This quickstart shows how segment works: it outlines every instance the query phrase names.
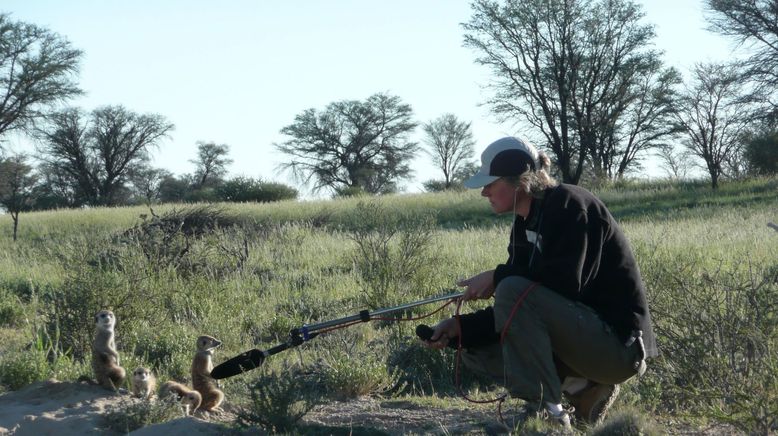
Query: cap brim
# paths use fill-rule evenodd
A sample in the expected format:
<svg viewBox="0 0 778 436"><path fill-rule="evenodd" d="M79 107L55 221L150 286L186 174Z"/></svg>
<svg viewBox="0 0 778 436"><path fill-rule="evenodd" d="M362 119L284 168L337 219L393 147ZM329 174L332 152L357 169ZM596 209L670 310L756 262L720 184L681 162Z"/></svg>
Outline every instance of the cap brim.
<svg viewBox="0 0 778 436"><path fill-rule="evenodd" d="M477 188L481 188L499 179L499 176L491 176L483 174L478 173L462 183L467 188L472 189Z"/></svg>

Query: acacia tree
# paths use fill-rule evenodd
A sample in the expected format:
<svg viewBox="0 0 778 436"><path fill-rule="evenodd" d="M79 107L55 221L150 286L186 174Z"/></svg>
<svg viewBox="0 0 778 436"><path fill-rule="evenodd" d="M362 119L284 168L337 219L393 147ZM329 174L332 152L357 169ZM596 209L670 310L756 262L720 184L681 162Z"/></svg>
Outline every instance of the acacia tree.
<svg viewBox="0 0 778 436"><path fill-rule="evenodd" d="M27 164L27 157L21 153L16 155L12 155L6 159L0 159L0 204L5 208L12 218L13 224L13 241L17 241L17 235L19 219L19 214L32 208L32 198L33 188L36 182L36 177L32 172L33 168Z"/></svg>
<svg viewBox="0 0 778 436"><path fill-rule="evenodd" d="M0 14L0 137L6 132L17 129L24 130L32 126L33 122L41 117L49 106L81 94L75 80L82 55L80 50L73 49L68 41L47 29L23 22L11 21L9 14Z"/></svg>
<svg viewBox="0 0 778 436"><path fill-rule="evenodd" d="M160 198L163 181L173 176L171 172L167 170L159 168L154 168L147 165L140 165L132 169L128 174L128 179L132 186L134 196L139 199L143 200L146 205L150 205Z"/></svg>
<svg viewBox="0 0 778 436"><path fill-rule="evenodd" d="M202 189L207 183L219 181L227 172L227 166L234 162L226 156L229 154L229 146L225 144L217 144L214 142L209 142L197 141L198 153L198 158L190 161L196 165L194 176L195 180L194 189Z"/></svg>
<svg viewBox="0 0 778 436"><path fill-rule="evenodd" d="M41 140L42 144L39 150L42 159L55 171L65 176L77 198L82 204L97 205L113 205L118 203L120 194L124 189L130 171L148 161L148 150L156 145L175 127L159 114L137 114L120 106L106 106L93 110L88 118L80 109L73 108L52 114L48 128L38 130L37 135Z"/></svg>
<svg viewBox="0 0 778 436"><path fill-rule="evenodd" d="M660 160L660 166L665 172L670 179L676 181L685 179L693 165L691 160L692 156L688 149L684 148L680 150L670 144L666 144L656 151L656 155Z"/></svg>
<svg viewBox="0 0 778 436"><path fill-rule="evenodd" d="M295 117L295 122L283 128L280 132L293 138L283 143L274 145L278 150L290 156L290 161L280 165L280 169L289 169L298 180L313 184L313 190L330 189L336 192L348 190L363 190L370 193L382 193L394 191L398 180L409 177L411 173L409 162L418 149L417 144L408 140L408 135L417 126L412 120L412 110L410 106L402 103L399 97L380 93L371 96L364 101L348 100L330 103L325 110L308 109Z"/></svg>
<svg viewBox="0 0 778 436"><path fill-rule="evenodd" d="M490 67L496 79L489 85L495 94L486 102L502 121L524 122L540 131L553 155L564 182L577 184L583 172L585 161L590 160L596 172L607 175L622 174L635 163L639 153L659 145L659 137L669 133L658 126L671 106L667 90L675 79L671 72L662 71L658 53L647 49L655 35L652 26L641 24L643 13L638 5L629 0L509 0L501 3L493 0L476 0L473 5L474 13L469 23L465 24L465 44L479 52L478 63Z"/></svg>
<svg viewBox="0 0 778 436"><path fill-rule="evenodd" d="M589 143L588 155L596 175L609 179L620 179L630 170L639 169L641 157L651 150L662 149L666 139L680 131L674 120L678 94L676 88L681 82L680 74L673 68L661 69L661 63L658 58L650 56L642 58L618 71L617 75L626 88L622 92L614 93L610 105L603 99L603 113L599 119L595 116L585 118L595 120L596 131L595 140Z"/></svg>
<svg viewBox="0 0 778 436"><path fill-rule="evenodd" d="M749 50L749 55L743 66L745 70L743 78L754 84L757 93L772 104L774 114L778 114L778 3L774 0L706 0L708 11L707 17L712 29L725 36L733 37L739 43L746 46Z"/></svg>
<svg viewBox="0 0 778 436"><path fill-rule="evenodd" d="M445 114L421 126L426 134L425 141L428 147L424 150L432 159L434 164L444 173L444 188L447 189L451 187L457 176L469 162L473 158L475 142L471 130L471 123L458 120L454 114Z"/></svg>
<svg viewBox="0 0 778 436"><path fill-rule="evenodd" d="M741 79L741 72L733 65L709 63L696 65L693 71L692 84L686 90L680 102L677 118L679 124L687 136L686 146L692 154L702 159L711 179L711 187L717 190L719 180L725 173L725 164L738 149L739 143L752 119L749 115L749 100L745 98L745 86Z"/></svg>

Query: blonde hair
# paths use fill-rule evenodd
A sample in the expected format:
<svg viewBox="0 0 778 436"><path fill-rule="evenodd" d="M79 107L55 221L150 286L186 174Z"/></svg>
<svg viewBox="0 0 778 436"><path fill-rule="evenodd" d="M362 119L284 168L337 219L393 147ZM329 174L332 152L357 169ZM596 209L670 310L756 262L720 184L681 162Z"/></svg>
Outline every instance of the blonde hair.
<svg viewBox="0 0 778 436"><path fill-rule="evenodd" d="M530 169L518 176L513 176L503 177L508 183L528 194L535 195L541 193L546 189L558 185L557 181L549 174L550 164L550 159L547 154L542 151L538 151L538 156L537 161L540 167L534 171Z"/></svg>

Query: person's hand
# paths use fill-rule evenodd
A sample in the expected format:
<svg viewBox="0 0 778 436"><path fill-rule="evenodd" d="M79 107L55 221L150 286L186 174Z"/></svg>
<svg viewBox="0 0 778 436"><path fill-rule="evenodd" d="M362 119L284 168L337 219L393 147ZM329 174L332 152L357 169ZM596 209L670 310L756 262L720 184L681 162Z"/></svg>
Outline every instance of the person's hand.
<svg viewBox="0 0 778 436"><path fill-rule="evenodd" d="M466 288L461 299L464 301L479 299L486 299L491 297L494 293L494 270L488 270L490 271L485 271L470 278L459 281L457 285Z"/></svg>
<svg viewBox="0 0 778 436"><path fill-rule="evenodd" d="M460 333L460 328L456 318L449 318L440 322L433 327L433 333L429 341L421 341L426 346L435 349L441 349L447 346L451 338L459 337Z"/></svg>

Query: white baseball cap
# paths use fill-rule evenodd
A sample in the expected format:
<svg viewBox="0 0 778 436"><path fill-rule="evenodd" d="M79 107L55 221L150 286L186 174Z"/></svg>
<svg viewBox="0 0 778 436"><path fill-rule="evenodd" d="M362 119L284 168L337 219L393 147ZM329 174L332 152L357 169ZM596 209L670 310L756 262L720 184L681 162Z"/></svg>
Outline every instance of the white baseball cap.
<svg viewBox="0 0 778 436"><path fill-rule="evenodd" d="M482 166L477 173L463 183L466 188L480 188L493 182L501 177L510 176L518 176L529 170L535 170L539 168L538 159L538 153L535 147L527 141L514 137L504 137L490 144L481 155Z"/></svg>

